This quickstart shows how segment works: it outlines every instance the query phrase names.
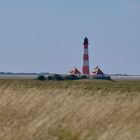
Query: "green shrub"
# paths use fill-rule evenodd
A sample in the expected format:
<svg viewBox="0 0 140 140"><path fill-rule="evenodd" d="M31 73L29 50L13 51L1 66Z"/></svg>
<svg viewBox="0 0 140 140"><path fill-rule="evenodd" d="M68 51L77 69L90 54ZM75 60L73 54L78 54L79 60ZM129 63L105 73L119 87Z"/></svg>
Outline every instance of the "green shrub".
<svg viewBox="0 0 140 140"><path fill-rule="evenodd" d="M55 80L64 80L62 76L59 74L54 74L54 76L53 76Z"/></svg>
<svg viewBox="0 0 140 140"><path fill-rule="evenodd" d="M84 75L82 75L81 74L80 79L88 79L88 76Z"/></svg>
<svg viewBox="0 0 140 140"><path fill-rule="evenodd" d="M55 80L53 75L50 75L45 79L50 80Z"/></svg>
<svg viewBox="0 0 140 140"><path fill-rule="evenodd" d="M75 80L79 79L77 76L73 75L68 75L63 78L66 80Z"/></svg>
<svg viewBox="0 0 140 140"><path fill-rule="evenodd" d="M39 75L37 78L37 80L43 81L46 80L45 76L43 75Z"/></svg>

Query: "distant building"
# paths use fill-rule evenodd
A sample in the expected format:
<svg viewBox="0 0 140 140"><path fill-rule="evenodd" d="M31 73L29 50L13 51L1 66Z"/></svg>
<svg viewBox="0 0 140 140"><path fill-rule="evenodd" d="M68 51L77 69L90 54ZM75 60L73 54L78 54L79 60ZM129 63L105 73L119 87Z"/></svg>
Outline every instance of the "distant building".
<svg viewBox="0 0 140 140"><path fill-rule="evenodd" d="M104 76L105 75L102 71L97 65L91 73L92 76Z"/></svg>
<svg viewBox="0 0 140 140"><path fill-rule="evenodd" d="M111 77L110 76L103 73L101 69L100 69L97 65L91 73L91 76L96 79L110 79Z"/></svg>
<svg viewBox="0 0 140 140"><path fill-rule="evenodd" d="M85 36L83 45L84 49L83 59L83 63L82 74L88 76L90 75L89 64L89 60L88 47L89 44L87 36L86 38Z"/></svg>
<svg viewBox="0 0 140 140"><path fill-rule="evenodd" d="M75 67L73 68L68 72L72 75L78 76L81 75L81 72Z"/></svg>

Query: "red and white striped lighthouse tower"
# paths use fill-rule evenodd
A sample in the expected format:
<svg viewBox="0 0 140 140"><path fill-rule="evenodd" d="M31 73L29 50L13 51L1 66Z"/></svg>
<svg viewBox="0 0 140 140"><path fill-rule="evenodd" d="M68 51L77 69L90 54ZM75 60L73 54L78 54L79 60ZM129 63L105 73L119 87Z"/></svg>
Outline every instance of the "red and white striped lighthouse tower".
<svg viewBox="0 0 140 140"><path fill-rule="evenodd" d="M83 75L85 75L89 76L89 72L90 74L89 69L89 61L88 48L88 43L89 45L88 39L86 36L84 39L84 44L83 42L84 48L83 61L83 70L82 71Z"/></svg>

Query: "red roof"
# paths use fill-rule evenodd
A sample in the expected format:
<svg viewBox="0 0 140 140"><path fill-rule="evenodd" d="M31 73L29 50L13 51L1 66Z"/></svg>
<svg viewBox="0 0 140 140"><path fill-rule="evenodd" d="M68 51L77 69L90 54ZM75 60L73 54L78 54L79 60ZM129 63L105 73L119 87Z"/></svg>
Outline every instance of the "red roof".
<svg viewBox="0 0 140 140"><path fill-rule="evenodd" d="M104 75L104 74L98 66L97 65L91 73L91 75L95 75L93 76L100 75Z"/></svg>
<svg viewBox="0 0 140 140"><path fill-rule="evenodd" d="M73 68L69 71L70 74L75 75L80 75L82 73L75 67Z"/></svg>

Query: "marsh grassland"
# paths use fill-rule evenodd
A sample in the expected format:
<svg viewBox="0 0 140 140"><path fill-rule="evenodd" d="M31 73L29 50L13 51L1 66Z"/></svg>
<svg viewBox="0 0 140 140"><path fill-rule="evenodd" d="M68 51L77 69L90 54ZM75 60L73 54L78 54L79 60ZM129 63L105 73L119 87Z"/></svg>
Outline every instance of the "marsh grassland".
<svg viewBox="0 0 140 140"><path fill-rule="evenodd" d="M0 79L0 140L140 140L140 81L118 81L114 82L110 81L100 81L95 80L91 81L86 80L80 81L51 81L43 81L43 82L35 80L21 79Z"/></svg>

